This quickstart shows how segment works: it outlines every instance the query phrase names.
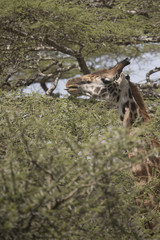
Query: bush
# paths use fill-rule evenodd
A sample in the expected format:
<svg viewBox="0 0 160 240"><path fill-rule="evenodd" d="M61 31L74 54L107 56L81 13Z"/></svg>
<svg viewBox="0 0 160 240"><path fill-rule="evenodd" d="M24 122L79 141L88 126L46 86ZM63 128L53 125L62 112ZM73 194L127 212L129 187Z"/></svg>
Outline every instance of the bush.
<svg viewBox="0 0 160 240"><path fill-rule="evenodd" d="M1 192L0 199L0 239L8 240L33 239L67 239L71 240L88 239L145 239L149 231L144 229L144 220L135 204L134 198L138 194L130 173L130 160L126 151L130 151L133 147L146 146L143 135L147 129L149 133L158 127L159 112L156 108L155 117L155 122L142 128L141 132L136 131L132 136L128 135L126 130L118 126L117 114L115 109L108 109L106 103L94 100L74 99L55 99L38 95L20 96L14 93L9 95L1 93L1 108L0 155L0 188ZM142 153L132 162L145 159ZM160 134L157 128L156 134Z"/></svg>

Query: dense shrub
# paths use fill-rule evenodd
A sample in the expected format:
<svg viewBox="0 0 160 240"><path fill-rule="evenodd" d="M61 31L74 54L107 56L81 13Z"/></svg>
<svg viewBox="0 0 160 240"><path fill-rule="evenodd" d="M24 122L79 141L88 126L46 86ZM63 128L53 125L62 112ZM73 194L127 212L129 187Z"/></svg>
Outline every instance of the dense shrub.
<svg viewBox="0 0 160 240"><path fill-rule="evenodd" d="M1 110L0 151L0 239L8 240L49 239L65 239L76 240L83 239L87 240L94 239L147 239L148 230L144 229L145 214L139 214L140 210L136 206L134 200L138 190L135 186L130 171L131 162L143 161L147 155L152 153L147 149L144 135L147 139L151 132L155 131L155 136L159 137L158 123L160 114L160 108L156 105L154 109L154 123L142 127L142 131L135 129L131 137L121 126L115 109L110 110L105 102L80 99L55 99L38 95L20 96L16 94L7 95L1 92L0 106ZM136 147L146 148L146 155L140 153L133 160L128 159L127 151L131 151ZM153 239L157 239L154 234Z"/></svg>

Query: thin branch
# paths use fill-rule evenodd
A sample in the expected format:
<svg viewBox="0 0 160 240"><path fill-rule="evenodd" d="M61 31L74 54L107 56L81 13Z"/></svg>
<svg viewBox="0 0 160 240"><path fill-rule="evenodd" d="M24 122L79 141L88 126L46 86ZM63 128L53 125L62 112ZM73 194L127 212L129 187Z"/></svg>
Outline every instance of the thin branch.
<svg viewBox="0 0 160 240"><path fill-rule="evenodd" d="M57 86L59 79L61 75L61 72L59 72L51 87L47 89L49 90L46 91L46 95L52 96L51 95L53 91L54 91Z"/></svg>
<svg viewBox="0 0 160 240"><path fill-rule="evenodd" d="M57 50L61 52L69 55L75 57L75 56L77 53L77 52L65 46L58 44L55 40L51 39L50 38L46 36L43 41L48 45L53 47L57 49Z"/></svg>
<svg viewBox="0 0 160 240"><path fill-rule="evenodd" d="M64 197L60 199L55 199L55 204L52 209L55 209L59 207L59 205L60 205L67 201L71 198L81 189L93 186L94 185L98 185L98 184L97 182L93 182L89 184L83 184L76 188L67 195Z"/></svg>
<svg viewBox="0 0 160 240"><path fill-rule="evenodd" d="M149 71L146 75L146 80L147 82L151 82L150 78L150 74L151 75L159 71L160 71L160 67L156 67L156 68Z"/></svg>
<svg viewBox="0 0 160 240"><path fill-rule="evenodd" d="M158 89L160 86L160 84L152 82L148 82L141 84L137 84L138 87L143 90L144 89Z"/></svg>
<svg viewBox="0 0 160 240"><path fill-rule="evenodd" d="M58 73L56 78L55 79L51 87L47 89L49 90L46 91L46 95L51 96L53 91L54 91L57 86L59 80L61 75L62 75L63 72L66 72L72 69L77 67L76 63L75 65L74 63L73 65L66 67L63 68L61 64L61 67L57 68L56 71ZM51 74L46 75L48 76Z"/></svg>

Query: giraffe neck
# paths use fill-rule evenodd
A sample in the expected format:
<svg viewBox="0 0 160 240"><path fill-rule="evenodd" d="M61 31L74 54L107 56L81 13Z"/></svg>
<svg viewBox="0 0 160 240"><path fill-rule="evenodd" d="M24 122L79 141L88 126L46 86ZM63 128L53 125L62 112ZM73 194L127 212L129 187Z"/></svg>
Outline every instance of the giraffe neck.
<svg viewBox="0 0 160 240"><path fill-rule="evenodd" d="M146 122L150 120L150 117L147 111L145 104L141 95L137 87L134 83L130 82L128 78L122 73L119 79L117 81L121 90L120 99L118 105L118 107L120 118L123 122L123 125L127 127L132 125L139 116L142 121Z"/></svg>
<svg viewBox="0 0 160 240"><path fill-rule="evenodd" d="M110 81L106 82L105 87L99 88L94 90L96 93L93 94L97 97L96 94L97 93L101 99L109 100L113 102L111 103L115 103L118 109L119 116L121 121L123 121L123 125L126 127L131 126L135 121L137 117L138 115L139 117L139 108L132 94L132 90L130 86L129 82L125 77L123 74L117 81L112 82Z"/></svg>
<svg viewBox="0 0 160 240"><path fill-rule="evenodd" d="M123 121L123 125L126 127L130 126L134 123L136 119L139 115L139 108L137 104L134 99L133 94L132 96L132 91L129 84L125 85L122 89L121 88L119 100L117 104L119 114L121 122L122 121Z"/></svg>
<svg viewBox="0 0 160 240"><path fill-rule="evenodd" d="M121 77L116 81L108 83L106 87L101 89L100 91L100 95L102 99L108 99L115 103L118 109L119 116L121 121L123 121L123 125L126 127L131 126L135 121L137 117L138 115L139 117L139 108L132 94L132 90L130 86L129 81L125 78L123 78L124 76Z"/></svg>

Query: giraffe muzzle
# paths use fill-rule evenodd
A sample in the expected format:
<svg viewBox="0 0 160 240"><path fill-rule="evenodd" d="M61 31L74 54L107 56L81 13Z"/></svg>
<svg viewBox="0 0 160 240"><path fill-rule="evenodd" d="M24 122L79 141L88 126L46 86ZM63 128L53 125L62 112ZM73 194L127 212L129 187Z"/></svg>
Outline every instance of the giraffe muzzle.
<svg viewBox="0 0 160 240"><path fill-rule="evenodd" d="M82 94L78 86L76 85L72 85L68 86L67 87L65 90L69 91L67 92L70 93L72 95L81 95Z"/></svg>

